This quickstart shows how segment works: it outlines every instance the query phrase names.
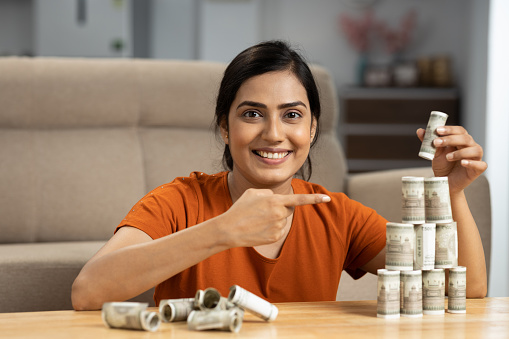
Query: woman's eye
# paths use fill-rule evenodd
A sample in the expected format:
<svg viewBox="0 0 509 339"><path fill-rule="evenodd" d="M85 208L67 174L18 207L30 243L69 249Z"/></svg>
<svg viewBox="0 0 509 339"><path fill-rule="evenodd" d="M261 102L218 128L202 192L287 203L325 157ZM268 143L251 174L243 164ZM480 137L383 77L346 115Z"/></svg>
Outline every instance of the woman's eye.
<svg viewBox="0 0 509 339"><path fill-rule="evenodd" d="M243 116L250 118L256 118L261 116L259 112L255 111L248 111L244 112Z"/></svg>
<svg viewBox="0 0 509 339"><path fill-rule="evenodd" d="M300 113L296 112L288 112L286 115L287 118L292 119L296 119L301 117L302 115Z"/></svg>

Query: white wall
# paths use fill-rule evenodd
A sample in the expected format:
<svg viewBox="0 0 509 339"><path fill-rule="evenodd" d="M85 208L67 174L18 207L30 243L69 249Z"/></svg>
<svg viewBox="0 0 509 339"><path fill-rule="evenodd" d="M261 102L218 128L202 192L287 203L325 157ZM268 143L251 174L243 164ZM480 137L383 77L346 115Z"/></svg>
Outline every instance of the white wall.
<svg viewBox="0 0 509 339"><path fill-rule="evenodd" d="M33 25L31 0L0 0L0 56L9 55L18 55L33 54Z"/></svg>
<svg viewBox="0 0 509 339"><path fill-rule="evenodd" d="M34 0L34 39L35 55L42 56L85 57L125 57L131 55L131 1L127 0L114 1L90 0L86 1L87 14L85 24L80 24L77 20L77 2L66 0ZM117 52L110 47L114 39L123 39L125 48L122 52Z"/></svg>
<svg viewBox="0 0 509 339"><path fill-rule="evenodd" d="M470 23L468 26L468 34L466 59L465 82L463 93L464 103L462 108L463 118L462 124L467 127L468 131L481 146L485 147L486 143L486 94L488 63L488 34L490 1L479 1L474 0L470 2Z"/></svg>
<svg viewBox="0 0 509 339"><path fill-rule="evenodd" d="M489 165L487 175L491 183L492 197L491 202L493 207L492 222L493 227L492 242L492 258L490 288L490 296L509 296L509 164L509 87L508 83L509 75L509 47L507 43L509 28L509 2L505 0L492 0L490 9L489 44L488 61L489 59L487 98L487 139L486 158Z"/></svg>
<svg viewBox="0 0 509 339"><path fill-rule="evenodd" d="M199 46L199 59L217 61L230 61L236 54L259 41L259 30L261 2L254 0L249 1L201 1L199 23L200 21Z"/></svg>
<svg viewBox="0 0 509 339"><path fill-rule="evenodd" d="M181 1L183 0L152 0L151 9L151 40L150 44L151 48L151 57L159 59L197 59L198 55L198 30L201 24L198 18L198 2L195 0Z"/></svg>

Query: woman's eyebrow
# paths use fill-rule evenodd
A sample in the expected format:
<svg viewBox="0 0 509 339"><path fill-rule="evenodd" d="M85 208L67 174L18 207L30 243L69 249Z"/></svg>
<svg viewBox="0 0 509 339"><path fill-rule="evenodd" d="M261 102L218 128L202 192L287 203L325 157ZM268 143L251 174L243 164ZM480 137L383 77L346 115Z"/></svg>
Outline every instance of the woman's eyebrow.
<svg viewBox="0 0 509 339"><path fill-rule="evenodd" d="M237 109L243 106L248 106L260 108L268 108L265 104L253 101L242 101L237 107ZM290 108L292 107L299 106L303 106L306 108L308 107L301 101L296 101L294 102L286 103L278 105L278 109Z"/></svg>
<svg viewBox="0 0 509 339"><path fill-rule="evenodd" d="M278 106L278 109L289 108L297 106L304 106L306 108L308 107L301 101L296 101L294 102L293 102L282 104Z"/></svg>

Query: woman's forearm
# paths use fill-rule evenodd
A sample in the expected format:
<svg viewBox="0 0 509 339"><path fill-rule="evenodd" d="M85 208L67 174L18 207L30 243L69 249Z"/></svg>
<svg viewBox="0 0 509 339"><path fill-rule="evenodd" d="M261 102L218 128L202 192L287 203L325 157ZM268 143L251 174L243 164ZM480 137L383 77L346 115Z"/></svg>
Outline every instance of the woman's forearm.
<svg viewBox="0 0 509 339"><path fill-rule="evenodd" d="M462 191L455 194L451 194L451 203L453 218L457 223L458 237L458 265L467 267L467 298L482 298L486 296L487 290L487 280L485 259L483 247L480 235L477 226L468 206L464 192Z"/></svg>
<svg viewBox="0 0 509 339"><path fill-rule="evenodd" d="M126 300L136 296L163 281L213 255L227 249L229 246L222 240L226 237L221 236L221 228L218 224L218 219L214 218L201 224L159 239L147 241L117 249L105 254L95 257L86 264L73 284L72 293L72 300L75 310L86 310L101 309L103 302Z"/></svg>

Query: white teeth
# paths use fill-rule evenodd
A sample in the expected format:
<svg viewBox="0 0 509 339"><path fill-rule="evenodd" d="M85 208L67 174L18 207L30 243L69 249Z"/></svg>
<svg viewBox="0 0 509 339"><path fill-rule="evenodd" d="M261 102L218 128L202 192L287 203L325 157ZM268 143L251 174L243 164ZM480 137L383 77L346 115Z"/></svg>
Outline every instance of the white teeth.
<svg viewBox="0 0 509 339"><path fill-rule="evenodd" d="M288 155L289 152L276 153L260 151L256 151L256 153L264 158L275 159L279 159L283 158Z"/></svg>

